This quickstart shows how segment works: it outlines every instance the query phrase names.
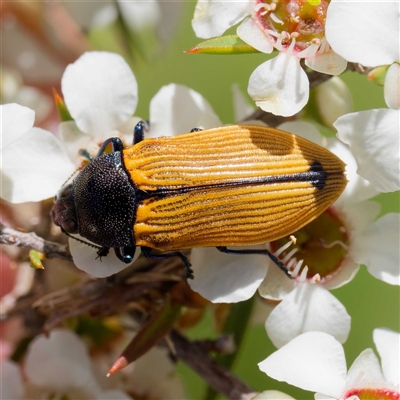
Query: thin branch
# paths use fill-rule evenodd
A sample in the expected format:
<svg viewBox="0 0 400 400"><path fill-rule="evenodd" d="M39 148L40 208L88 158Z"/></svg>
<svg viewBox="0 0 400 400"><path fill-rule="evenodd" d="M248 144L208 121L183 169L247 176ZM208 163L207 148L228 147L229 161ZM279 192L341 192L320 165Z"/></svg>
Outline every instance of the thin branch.
<svg viewBox="0 0 400 400"><path fill-rule="evenodd" d="M0 223L0 243L3 244L12 245L17 247L33 249L41 252L45 254L47 258L60 258L65 260L72 261L72 258L66 246L58 243L45 240L37 235L33 232L24 232L5 226Z"/></svg>
<svg viewBox="0 0 400 400"><path fill-rule="evenodd" d="M255 390L251 388L226 369L211 358L200 343L192 342L174 329L169 336L174 347L176 357L180 359L207 382L214 389L229 399L234 400L246 400L251 398L256 394Z"/></svg>

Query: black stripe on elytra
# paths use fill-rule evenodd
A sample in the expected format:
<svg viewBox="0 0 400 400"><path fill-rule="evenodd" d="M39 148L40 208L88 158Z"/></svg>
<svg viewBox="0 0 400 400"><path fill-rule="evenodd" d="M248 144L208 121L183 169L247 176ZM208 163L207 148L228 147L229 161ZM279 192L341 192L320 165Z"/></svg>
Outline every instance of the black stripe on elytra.
<svg viewBox="0 0 400 400"><path fill-rule="evenodd" d="M309 171L300 173L290 174L274 175L257 178L239 179L235 181L229 181L225 183L213 184L187 187L177 188L179 189L163 188L152 191L143 191L139 189L137 192L137 196L139 201L155 196L160 197L165 197L169 195L183 194L188 192L201 190L205 189L226 187L261 184L263 183L267 184L271 184L289 182L308 182L310 183L319 190L322 190L325 186L328 173L323 168L320 162L316 161L310 166Z"/></svg>

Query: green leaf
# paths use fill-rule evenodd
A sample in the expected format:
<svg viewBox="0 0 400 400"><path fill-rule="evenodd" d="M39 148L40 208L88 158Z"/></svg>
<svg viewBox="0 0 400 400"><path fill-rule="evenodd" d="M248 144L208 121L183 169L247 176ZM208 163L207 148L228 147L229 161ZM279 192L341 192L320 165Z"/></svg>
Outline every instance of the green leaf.
<svg viewBox="0 0 400 400"><path fill-rule="evenodd" d="M42 263L42 261L45 257L46 256L42 253L38 251L34 250L31 249L29 252L29 257L31 264L31 266L35 269L44 269L44 267Z"/></svg>
<svg viewBox="0 0 400 400"><path fill-rule="evenodd" d="M190 54L216 54L223 55L240 54L259 53L259 51L254 48L243 41L236 35L229 35L213 38L208 40L200 43L196 46L190 49L185 51L185 53Z"/></svg>
<svg viewBox="0 0 400 400"><path fill-rule="evenodd" d="M369 80L380 86L384 86L384 83L387 71L389 67L388 65L383 65L385 66L380 66L373 69L368 73L368 80Z"/></svg>
<svg viewBox="0 0 400 400"><path fill-rule="evenodd" d="M57 92L55 88L53 88L53 96L60 118L62 122L74 120L70 114L69 111L62 98Z"/></svg>

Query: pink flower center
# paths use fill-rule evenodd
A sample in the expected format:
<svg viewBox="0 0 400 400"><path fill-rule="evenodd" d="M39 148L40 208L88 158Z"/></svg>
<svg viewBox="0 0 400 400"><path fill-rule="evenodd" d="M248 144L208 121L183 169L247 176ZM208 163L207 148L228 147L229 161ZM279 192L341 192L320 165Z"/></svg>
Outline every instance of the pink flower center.
<svg viewBox="0 0 400 400"><path fill-rule="evenodd" d="M294 39L295 43L294 52L300 52L306 49L313 44L319 46L325 38L325 23L327 10L330 0L311 1L309 0L282 0L278 1L270 0L256 0L255 11L254 17L260 27L268 32L275 42L275 46L279 50L287 49Z"/></svg>
<svg viewBox="0 0 400 400"><path fill-rule="evenodd" d="M361 400L400 400L400 393L392 390L384 389L353 389L348 391L347 391L343 397L343 399L347 399L353 396L357 396Z"/></svg>
<svg viewBox="0 0 400 400"><path fill-rule="evenodd" d="M308 267L307 278L310 279L318 274L321 280L327 280L338 271L347 255L349 243L349 238L345 226L333 208L331 207L309 224L299 230L292 235L296 238L296 242L286 250L282 252L279 256L281 260L290 253L293 253L288 257L291 257L290 265L294 265L297 260L304 260L302 265ZM279 249L287 243L289 239L285 237L271 243L271 248L273 252ZM289 265L288 260L285 265Z"/></svg>

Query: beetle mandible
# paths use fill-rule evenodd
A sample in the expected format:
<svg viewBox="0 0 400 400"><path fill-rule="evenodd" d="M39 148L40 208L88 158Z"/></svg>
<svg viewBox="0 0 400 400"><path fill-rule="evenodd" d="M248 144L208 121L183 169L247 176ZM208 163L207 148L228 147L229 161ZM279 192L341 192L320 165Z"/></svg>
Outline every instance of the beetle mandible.
<svg viewBox="0 0 400 400"><path fill-rule="evenodd" d="M334 202L346 187L345 164L331 152L299 136L269 127L246 125L235 125L206 130L196 130L179 136L144 139L146 123L142 121L135 128L133 145L125 148L119 138L111 138L104 142L95 159L82 169L72 182L64 186L57 195L51 214L56 225L69 235L77 233L99 246L98 256L105 256L112 247L120 260L127 263L131 261L138 245L145 256L159 258L178 256L183 260L189 277L191 277L190 263L180 250L196 247L216 247L223 252L246 254L250 253L267 254L287 273L282 263L266 250L229 250L227 246L242 246L266 243L291 234L313 220ZM112 144L112 153L105 153L105 148ZM154 254L151 249L159 250L165 254Z"/></svg>

